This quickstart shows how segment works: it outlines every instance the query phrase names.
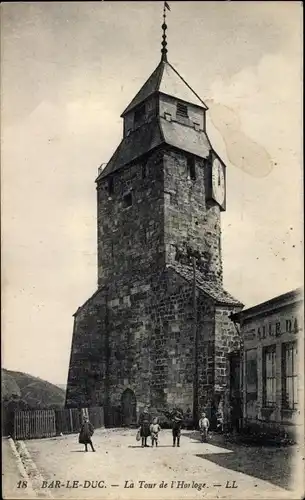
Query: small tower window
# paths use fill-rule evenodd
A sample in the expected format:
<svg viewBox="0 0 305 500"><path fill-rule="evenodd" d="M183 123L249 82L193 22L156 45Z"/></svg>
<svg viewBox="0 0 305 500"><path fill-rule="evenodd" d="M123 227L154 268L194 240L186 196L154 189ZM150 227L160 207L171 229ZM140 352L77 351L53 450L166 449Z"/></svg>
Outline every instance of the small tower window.
<svg viewBox="0 0 305 500"><path fill-rule="evenodd" d="M110 197L114 192L114 182L113 177L110 177L108 180L108 193Z"/></svg>
<svg viewBox="0 0 305 500"><path fill-rule="evenodd" d="M188 117L188 109L186 104L179 102L177 104L177 111L176 109L177 115L184 117Z"/></svg>
<svg viewBox="0 0 305 500"><path fill-rule="evenodd" d="M143 104L137 108L134 113L134 123L136 127L142 123L143 123L145 117L146 109L145 104Z"/></svg>
<svg viewBox="0 0 305 500"><path fill-rule="evenodd" d="M148 229L145 228L144 231L144 242L147 243L148 243L149 238L150 234Z"/></svg>
<svg viewBox="0 0 305 500"><path fill-rule="evenodd" d="M142 179L145 179L148 175L148 171L147 164L145 163L143 164L142 165Z"/></svg>
<svg viewBox="0 0 305 500"><path fill-rule="evenodd" d="M128 208L128 207L132 206L133 201L132 198L132 194L131 192L129 193L124 195L123 198L123 206L124 208Z"/></svg>
<svg viewBox="0 0 305 500"><path fill-rule="evenodd" d="M196 180L196 168L195 159L193 156L189 156L187 159L187 161L188 175L191 180Z"/></svg>

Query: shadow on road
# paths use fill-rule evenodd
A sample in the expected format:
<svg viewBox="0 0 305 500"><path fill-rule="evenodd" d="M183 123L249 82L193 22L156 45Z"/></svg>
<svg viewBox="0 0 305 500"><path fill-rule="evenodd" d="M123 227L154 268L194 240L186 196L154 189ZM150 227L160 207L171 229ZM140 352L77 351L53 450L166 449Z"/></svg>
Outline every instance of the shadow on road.
<svg viewBox="0 0 305 500"><path fill-rule="evenodd" d="M235 451L234 453L229 453L199 454L195 456L210 461L222 467L226 468L265 480L285 489L290 489L291 471L291 463L285 452L282 455L274 457L264 451L263 454L261 449L256 450L255 456L253 453L253 448L251 453L239 453Z"/></svg>
<svg viewBox="0 0 305 500"><path fill-rule="evenodd" d="M275 485L288 490L291 489L292 467L292 462L293 448L289 447L252 445L239 443L229 441L224 435L214 434L208 439L207 443L214 446L223 448L220 453L215 452L214 450L210 453L197 454L196 456L214 463L222 467L246 474L269 482ZM200 433L195 431L190 433L185 433L185 436L196 441L200 441ZM223 451L226 448L227 452Z"/></svg>

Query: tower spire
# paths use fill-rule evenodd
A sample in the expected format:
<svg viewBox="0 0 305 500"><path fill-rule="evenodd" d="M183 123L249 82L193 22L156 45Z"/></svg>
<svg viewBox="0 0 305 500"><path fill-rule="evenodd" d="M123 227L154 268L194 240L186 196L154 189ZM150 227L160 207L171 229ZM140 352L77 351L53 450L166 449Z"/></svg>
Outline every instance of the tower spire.
<svg viewBox="0 0 305 500"><path fill-rule="evenodd" d="M166 19L166 9L170 10L169 4L165 1L164 0L163 15L163 20L162 29L163 33L162 38L163 39L161 45L162 45L161 54L162 54L161 59L163 61L167 61L167 53L168 51L166 47L167 47L167 37L166 32L167 28Z"/></svg>

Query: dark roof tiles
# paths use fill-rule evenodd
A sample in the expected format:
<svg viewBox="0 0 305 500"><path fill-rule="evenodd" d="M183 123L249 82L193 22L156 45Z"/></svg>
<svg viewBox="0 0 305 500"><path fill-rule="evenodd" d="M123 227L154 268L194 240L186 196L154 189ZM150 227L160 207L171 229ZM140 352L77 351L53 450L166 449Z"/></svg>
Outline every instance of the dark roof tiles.
<svg viewBox="0 0 305 500"><path fill-rule="evenodd" d="M123 139L106 166L99 175L98 179L103 178L135 160L156 147L165 144L175 147L203 158L207 158L211 149L207 136L203 131L196 131L194 128L186 126L174 121L169 122L165 119L161 118L156 118L150 122L144 124Z"/></svg>
<svg viewBox="0 0 305 500"><path fill-rule="evenodd" d="M102 178L118 170L125 165L132 162L137 158L153 149L155 147L164 143L163 139L157 118L152 121L143 125L138 129L132 132L129 136L125 136L111 158L106 166L99 175L98 179Z"/></svg>
<svg viewBox="0 0 305 500"><path fill-rule="evenodd" d="M196 273L196 287L204 293L214 299L216 303L234 306L243 307L243 304L226 291L225 291L221 285L215 282L210 281L206 281L203 275L198 270ZM167 266L172 269L187 281L189 282L193 281L193 268L190 266L183 265L179 263L174 263L176 264Z"/></svg>
<svg viewBox="0 0 305 500"><path fill-rule="evenodd" d="M161 61L157 67L144 84L128 106L121 115L123 116L132 109L136 107L151 95L156 92L160 92L174 97L178 99L201 107L207 110L207 106L186 82L175 69L171 64L166 61Z"/></svg>

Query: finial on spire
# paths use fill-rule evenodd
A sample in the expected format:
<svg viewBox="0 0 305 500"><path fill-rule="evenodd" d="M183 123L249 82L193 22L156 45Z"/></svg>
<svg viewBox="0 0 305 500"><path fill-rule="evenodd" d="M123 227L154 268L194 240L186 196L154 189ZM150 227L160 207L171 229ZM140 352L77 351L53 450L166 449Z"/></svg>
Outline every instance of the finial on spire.
<svg viewBox="0 0 305 500"><path fill-rule="evenodd" d="M166 19L166 9L170 10L169 4L165 1L164 0L163 17L163 21L162 28L163 32L162 39L163 39L161 45L162 45L161 54L162 52L161 60L163 61L167 61L167 53L168 51L166 47L167 45L167 39L166 32L167 28Z"/></svg>

